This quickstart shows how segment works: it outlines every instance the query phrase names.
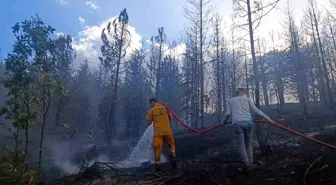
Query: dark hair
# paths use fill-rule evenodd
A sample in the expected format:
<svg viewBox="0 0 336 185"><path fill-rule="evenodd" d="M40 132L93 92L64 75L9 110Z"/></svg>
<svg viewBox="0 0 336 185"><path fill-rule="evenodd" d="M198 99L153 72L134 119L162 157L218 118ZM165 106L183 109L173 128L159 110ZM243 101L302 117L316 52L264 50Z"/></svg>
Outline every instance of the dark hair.
<svg viewBox="0 0 336 185"><path fill-rule="evenodd" d="M159 101L155 98L150 98L149 101L151 103L157 103Z"/></svg>
<svg viewBox="0 0 336 185"><path fill-rule="evenodd" d="M246 94L246 90L243 88L238 88L236 92L236 95L239 95L240 92L242 92Z"/></svg>

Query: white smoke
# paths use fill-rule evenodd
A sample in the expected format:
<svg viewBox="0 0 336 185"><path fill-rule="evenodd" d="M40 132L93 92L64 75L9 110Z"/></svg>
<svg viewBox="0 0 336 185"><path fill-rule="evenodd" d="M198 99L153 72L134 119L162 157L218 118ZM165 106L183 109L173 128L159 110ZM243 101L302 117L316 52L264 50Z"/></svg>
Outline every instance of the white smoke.
<svg viewBox="0 0 336 185"><path fill-rule="evenodd" d="M146 130L134 148L129 158L124 161L119 162L113 161L105 154L101 154L97 157L93 158L88 161L86 165L89 166L93 165L95 162L110 163L114 163L116 168L125 168L140 167L144 163L154 163L153 137L153 125L150 125ZM75 156L75 153L84 152L75 150L79 150L73 147L80 144L71 143L71 141L61 143L54 143L52 149L52 154L53 160L55 165L61 169L64 173L71 174L75 173L77 171L81 164L77 164L72 160ZM168 162L165 156L161 154L161 163ZM84 161L84 155L82 160Z"/></svg>

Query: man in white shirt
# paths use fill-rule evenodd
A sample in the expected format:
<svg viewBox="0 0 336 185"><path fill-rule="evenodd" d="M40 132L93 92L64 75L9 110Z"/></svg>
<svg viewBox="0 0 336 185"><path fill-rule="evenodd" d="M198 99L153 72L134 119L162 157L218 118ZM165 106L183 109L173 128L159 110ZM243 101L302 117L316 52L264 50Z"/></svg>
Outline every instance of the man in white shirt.
<svg viewBox="0 0 336 185"><path fill-rule="evenodd" d="M251 112L254 112L262 117L272 124L275 122L272 120L254 105L253 100L246 96L246 91L242 88L238 88L236 92L237 96L232 98L228 100L227 105L227 109L224 116L224 124L228 121L229 116L231 116L234 128L235 136L236 134L239 144L239 154L242 161L247 167L253 163L253 159L252 136L252 131L254 124L252 117Z"/></svg>

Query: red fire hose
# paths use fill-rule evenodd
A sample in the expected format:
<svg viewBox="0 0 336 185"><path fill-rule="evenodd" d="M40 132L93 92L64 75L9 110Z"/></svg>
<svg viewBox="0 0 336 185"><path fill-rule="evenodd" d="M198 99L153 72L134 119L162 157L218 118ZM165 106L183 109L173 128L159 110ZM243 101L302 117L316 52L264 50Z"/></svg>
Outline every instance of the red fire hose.
<svg viewBox="0 0 336 185"><path fill-rule="evenodd" d="M310 137L296 131L283 126L277 123L275 123L271 125L273 125L290 133L301 137L308 140L312 141L329 148L336 150L336 146L331 144L326 143L322 141L316 139L312 137ZM185 123L172 111L168 105L164 105L167 109L180 124L189 130L195 133L202 134L211 131L220 127L224 126L224 124L218 124L206 129L202 130L197 130L191 127ZM269 123L268 121L264 120L254 120L255 123Z"/></svg>

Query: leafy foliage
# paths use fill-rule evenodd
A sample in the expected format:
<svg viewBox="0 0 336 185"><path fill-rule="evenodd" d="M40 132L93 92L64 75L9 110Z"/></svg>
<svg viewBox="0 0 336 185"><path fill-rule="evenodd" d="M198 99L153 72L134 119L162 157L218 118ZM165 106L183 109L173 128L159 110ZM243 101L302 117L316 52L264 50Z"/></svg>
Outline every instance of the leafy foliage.
<svg viewBox="0 0 336 185"><path fill-rule="evenodd" d="M18 150L3 150L0 154L0 183L2 184L11 185L9 184L26 185L26 184L35 185L39 184L43 181L42 180L41 176L34 170L27 170L27 166L26 162L25 155L24 153Z"/></svg>

